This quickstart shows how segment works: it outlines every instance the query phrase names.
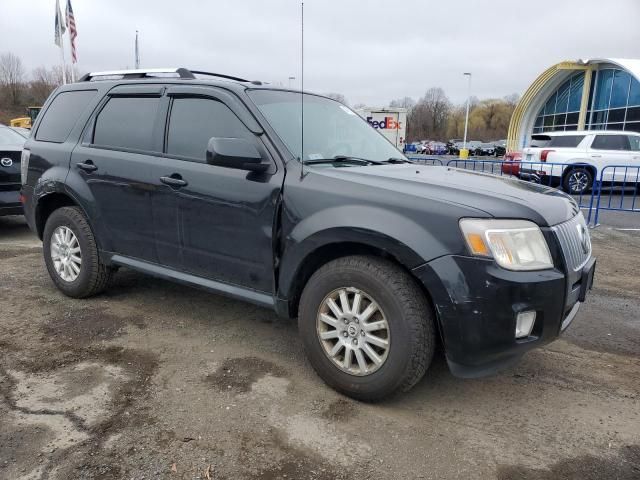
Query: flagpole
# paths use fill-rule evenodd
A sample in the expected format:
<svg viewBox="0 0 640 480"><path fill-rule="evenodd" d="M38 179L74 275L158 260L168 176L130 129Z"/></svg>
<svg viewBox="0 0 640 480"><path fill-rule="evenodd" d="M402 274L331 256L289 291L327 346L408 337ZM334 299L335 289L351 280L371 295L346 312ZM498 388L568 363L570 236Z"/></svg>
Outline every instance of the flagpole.
<svg viewBox="0 0 640 480"><path fill-rule="evenodd" d="M137 29L136 31L135 44L135 69L139 69L140 67L139 42L139 37L138 39L139 33Z"/></svg>
<svg viewBox="0 0 640 480"><path fill-rule="evenodd" d="M66 71L66 62L64 52L64 40L63 35L65 30L59 4L59 0L56 0L55 23L55 44L60 48L62 63L62 78L63 84L67 84Z"/></svg>
<svg viewBox="0 0 640 480"><path fill-rule="evenodd" d="M74 71L73 70L73 41L71 37L71 30L70 32L68 27L67 27L67 32L68 30L69 32L69 52L71 55L71 83L75 83L76 79L76 75Z"/></svg>
<svg viewBox="0 0 640 480"><path fill-rule="evenodd" d="M61 43L60 47L62 63L62 74L63 84L67 84L66 67L66 62L64 50L64 42L62 38L61 39ZM62 35L64 34L60 33L61 37L64 36Z"/></svg>
<svg viewBox="0 0 640 480"><path fill-rule="evenodd" d="M75 83L75 76L73 60L72 48L73 50L71 34L69 32L68 38L69 36L69 43L70 53L72 56L70 74L72 83Z"/></svg>

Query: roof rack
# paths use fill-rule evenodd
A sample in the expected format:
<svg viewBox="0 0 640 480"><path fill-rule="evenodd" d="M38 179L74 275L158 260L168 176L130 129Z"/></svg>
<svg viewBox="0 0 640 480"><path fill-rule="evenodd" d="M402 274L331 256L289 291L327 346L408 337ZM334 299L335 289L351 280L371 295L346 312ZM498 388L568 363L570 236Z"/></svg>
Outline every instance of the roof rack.
<svg viewBox="0 0 640 480"><path fill-rule="evenodd" d="M182 79L195 79L196 75L201 75L212 76L242 82L250 82L248 80L233 76L208 72L191 70L184 68L156 68L152 69L142 69L120 70L97 72L93 72L86 74L78 80L81 82L104 79L103 77L120 77L123 79L135 79L158 78L158 74L175 73Z"/></svg>

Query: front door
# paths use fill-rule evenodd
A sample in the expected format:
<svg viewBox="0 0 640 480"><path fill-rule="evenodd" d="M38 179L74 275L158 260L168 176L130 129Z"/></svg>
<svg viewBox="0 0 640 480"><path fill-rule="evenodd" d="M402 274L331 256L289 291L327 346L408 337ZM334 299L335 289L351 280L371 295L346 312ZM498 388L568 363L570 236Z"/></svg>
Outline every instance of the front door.
<svg viewBox="0 0 640 480"><path fill-rule="evenodd" d="M228 94L216 95L216 88L207 88L203 95L203 87L196 87L193 95L184 87L167 90L170 101L170 113L166 130L165 160L166 174L175 173L180 175L186 185L176 190L181 239L183 269L189 273L265 292L273 292L273 232L275 211L285 172L268 153L265 142L241 121L249 113L240 105L228 102ZM242 138L250 140L272 165L266 173L257 173L206 164L206 151L210 137Z"/></svg>

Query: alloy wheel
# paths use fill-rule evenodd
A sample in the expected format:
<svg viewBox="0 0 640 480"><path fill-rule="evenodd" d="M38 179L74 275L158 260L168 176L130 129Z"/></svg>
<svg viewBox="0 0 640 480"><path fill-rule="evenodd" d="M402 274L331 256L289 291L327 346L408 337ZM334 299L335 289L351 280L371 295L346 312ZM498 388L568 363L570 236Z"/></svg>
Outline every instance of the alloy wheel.
<svg viewBox="0 0 640 480"><path fill-rule="evenodd" d="M390 347L390 330L387 318L377 302L367 293L362 290L352 287L344 287L332 291L322 302L317 314L316 327L318 338L325 354L340 370L355 376L364 376L372 374L381 368L387 359Z"/></svg>
<svg viewBox="0 0 640 480"><path fill-rule="evenodd" d="M584 192L588 188L589 180L589 176L585 172L581 171L575 171L570 174L568 183L571 193L579 194Z"/></svg>
<svg viewBox="0 0 640 480"><path fill-rule="evenodd" d="M81 250L78 239L71 229L66 226L60 226L55 229L51 238L50 251L54 269L61 279L67 282L74 282L78 277L81 269L82 261Z"/></svg>

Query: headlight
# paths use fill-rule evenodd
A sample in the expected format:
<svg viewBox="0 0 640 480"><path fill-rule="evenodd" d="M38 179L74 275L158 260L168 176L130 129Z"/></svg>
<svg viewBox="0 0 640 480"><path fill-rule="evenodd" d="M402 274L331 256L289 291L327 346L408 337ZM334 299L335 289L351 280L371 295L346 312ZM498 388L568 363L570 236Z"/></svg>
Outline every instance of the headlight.
<svg viewBox="0 0 640 480"><path fill-rule="evenodd" d="M533 222L522 220L468 219L462 219L459 224L469 249L473 255L493 258L502 267L506 269L523 271L548 269L553 267L553 262L545 239L539 227Z"/></svg>
<svg viewBox="0 0 640 480"><path fill-rule="evenodd" d="M28 168L30 156L30 151L28 150L24 150L23 148L21 155L21 182L23 185L27 183Z"/></svg>

